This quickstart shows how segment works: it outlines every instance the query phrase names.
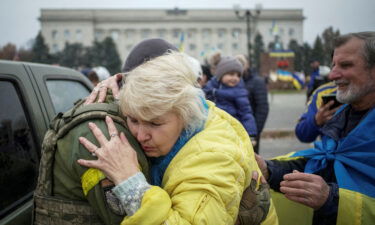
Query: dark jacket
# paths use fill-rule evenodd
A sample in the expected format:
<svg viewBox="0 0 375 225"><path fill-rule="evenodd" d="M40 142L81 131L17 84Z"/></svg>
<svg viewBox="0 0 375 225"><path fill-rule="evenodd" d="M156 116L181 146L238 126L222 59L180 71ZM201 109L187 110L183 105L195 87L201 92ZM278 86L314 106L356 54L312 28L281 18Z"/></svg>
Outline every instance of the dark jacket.
<svg viewBox="0 0 375 225"><path fill-rule="evenodd" d="M240 82L237 86L233 87L226 86L220 82L215 78L212 78L203 89L206 94L206 98L214 102L217 106L233 116L240 121L250 136L257 136L257 129L251 106L248 97L248 93L246 89L242 80Z"/></svg>
<svg viewBox="0 0 375 225"><path fill-rule="evenodd" d="M253 72L249 69L247 75L244 75L245 86L248 92L248 96L251 106L257 127L258 135L262 132L269 112L268 93L267 86L264 78L260 76Z"/></svg>

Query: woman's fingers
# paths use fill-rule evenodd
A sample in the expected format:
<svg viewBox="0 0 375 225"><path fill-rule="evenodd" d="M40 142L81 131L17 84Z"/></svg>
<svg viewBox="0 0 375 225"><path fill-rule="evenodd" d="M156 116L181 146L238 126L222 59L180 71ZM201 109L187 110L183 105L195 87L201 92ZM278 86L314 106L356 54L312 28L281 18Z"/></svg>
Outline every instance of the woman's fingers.
<svg viewBox="0 0 375 225"><path fill-rule="evenodd" d="M97 102L100 103L104 102L105 98L107 94L107 86L103 84L102 85L99 90L99 93Z"/></svg>
<svg viewBox="0 0 375 225"><path fill-rule="evenodd" d="M77 161L81 166L90 167L99 169L112 181L117 185L131 176L140 171L139 167L136 153L129 144L124 134L120 133L120 138L114 137L111 141L107 141L106 145L102 145L99 149L93 144L83 137L79 139L82 144L92 153L96 153L98 157L97 160L87 160L81 159ZM109 127L109 131L114 131L112 124L114 127L113 121L108 120ZM92 129L96 132L96 128L100 131L97 127Z"/></svg>
<svg viewBox="0 0 375 225"><path fill-rule="evenodd" d="M84 104L89 104L94 103L97 98L97 102L104 102L105 98L107 94L107 90L111 88L114 98L118 98L119 93L119 89L118 82L122 80L122 74L117 74L115 75L110 77L105 80L100 82L93 90L87 98Z"/></svg>
<svg viewBox="0 0 375 225"><path fill-rule="evenodd" d="M126 148L123 150L127 149L132 153L129 153L133 156L133 160L138 166L138 163L137 154L129 143L124 133L122 131L120 134L121 143L122 142Z"/></svg>
<svg viewBox="0 0 375 225"><path fill-rule="evenodd" d="M95 153L95 152L98 148L98 147L85 138L83 137L79 137L79 140L82 145L91 153Z"/></svg>
<svg viewBox="0 0 375 225"><path fill-rule="evenodd" d="M90 104L94 102L97 96L99 91L99 87L95 87L88 97L86 99L84 104L87 105L85 104Z"/></svg>
<svg viewBox="0 0 375 225"><path fill-rule="evenodd" d="M98 160L92 160L78 159L77 162L82 166L88 167L91 168L95 168L100 169L98 165Z"/></svg>
<svg viewBox="0 0 375 225"><path fill-rule="evenodd" d="M99 142L100 146L104 146L104 145L109 142L108 141L106 137L105 137L103 133L100 129L100 128L97 127L95 123L89 122L89 127L97 140Z"/></svg>
<svg viewBox="0 0 375 225"><path fill-rule="evenodd" d="M101 88L99 89L98 102L104 102L107 92L108 89L112 90L112 93L115 98L118 98L119 93L119 89L118 82L122 80L122 76L121 74L117 74L113 76L112 76L101 82Z"/></svg>
<svg viewBox="0 0 375 225"><path fill-rule="evenodd" d="M106 117L106 123L108 128L109 136L110 134L110 139L115 138L117 138L118 134L118 131L111 117L107 116Z"/></svg>

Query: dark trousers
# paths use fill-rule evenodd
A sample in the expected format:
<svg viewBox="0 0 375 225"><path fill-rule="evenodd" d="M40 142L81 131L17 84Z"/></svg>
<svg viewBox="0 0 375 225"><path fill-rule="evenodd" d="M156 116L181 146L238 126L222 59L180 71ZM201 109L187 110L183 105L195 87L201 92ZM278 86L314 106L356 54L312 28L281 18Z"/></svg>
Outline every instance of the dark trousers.
<svg viewBox="0 0 375 225"><path fill-rule="evenodd" d="M259 152L260 138L261 134L258 134L256 137L256 145L253 145L254 152L258 154L259 154Z"/></svg>

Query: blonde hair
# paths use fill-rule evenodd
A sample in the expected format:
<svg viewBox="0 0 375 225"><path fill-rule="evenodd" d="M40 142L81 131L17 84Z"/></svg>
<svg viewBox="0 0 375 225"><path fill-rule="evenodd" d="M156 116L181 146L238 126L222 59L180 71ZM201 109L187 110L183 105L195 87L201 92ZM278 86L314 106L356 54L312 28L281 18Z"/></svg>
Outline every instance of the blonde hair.
<svg viewBox="0 0 375 225"><path fill-rule="evenodd" d="M150 121L167 113L172 112L176 113L183 122L186 132L193 132L202 126L207 116L207 110L204 105L204 92L200 89L195 75L191 67L189 60L185 54L176 52L170 52L166 54L155 58L137 67L128 73L125 77L125 83L120 93L120 108L124 114L146 121Z"/></svg>

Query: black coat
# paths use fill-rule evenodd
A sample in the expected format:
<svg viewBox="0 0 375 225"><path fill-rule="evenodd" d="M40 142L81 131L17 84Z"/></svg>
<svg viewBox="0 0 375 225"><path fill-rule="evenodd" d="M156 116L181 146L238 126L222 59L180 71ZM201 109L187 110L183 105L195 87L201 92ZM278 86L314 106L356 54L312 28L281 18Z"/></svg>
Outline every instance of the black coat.
<svg viewBox="0 0 375 225"><path fill-rule="evenodd" d="M246 72L249 74L244 74L244 79L246 88L249 93L248 97L251 105L257 126L258 134L259 135L263 129L269 112L268 93L267 86L264 78L260 76L253 72L250 69Z"/></svg>

